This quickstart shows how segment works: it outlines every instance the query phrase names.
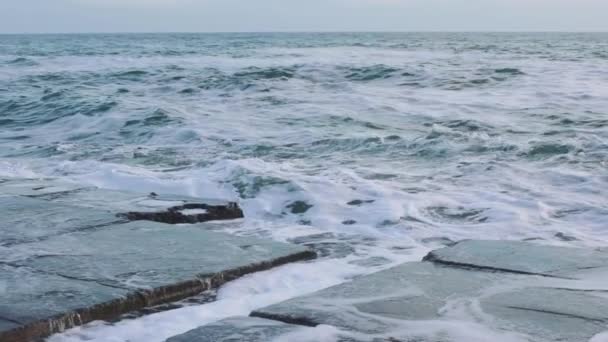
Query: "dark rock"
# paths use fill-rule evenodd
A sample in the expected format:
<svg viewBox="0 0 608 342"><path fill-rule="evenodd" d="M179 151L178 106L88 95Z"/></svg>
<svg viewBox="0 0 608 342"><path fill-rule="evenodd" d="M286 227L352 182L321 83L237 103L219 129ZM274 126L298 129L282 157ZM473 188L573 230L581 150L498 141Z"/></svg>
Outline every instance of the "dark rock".
<svg viewBox="0 0 608 342"><path fill-rule="evenodd" d="M447 207L430 207L426 209L432 217L440 222L447 223L473 223L471 224L483 223L487 221L489 217L482 215L486 209L481 209L458 207L451 208Z"/></svg>
<svg viewBox="0 0 608 342"><path fill-rule="evenodd" d="M294 238L289 240L290 243L302 245L315 251L319 257L343 258L356 252L353 246L354 242L349 242L343 241L338 237L331 233L323 233L321 234L316 234Z"/></svg>
<svg viewBox="0 0 608 342"><path fill-rule="evenodd" d="M188 203L183 205L171 207L165 211L153 212L130 212L117 215L132 221L144 220L172 224L189 224L220 220L226 220L244 218L243 213L237 203L231 202L226 205L212 205L192 203ZM197 213L198 209L202 212Z"/></svg>
<svg viewBox="0 0 608 342"><path fill-rule="evenodd" d="M572 236L567 235L563 234L565 233L559 232L554 235L554 236L559 239L563 241L569 242L570 241L575 241L579 240L577 238Z"/></svg>
<svg viewBox="0 0 608 342"><path fill-rule="evenodd" d="M359 206L363 204L367 204L372 203L376 200L362 200L356 199L358 200L353 200L347 203L347 205L354 206Z"/></svg>
<svg viewBox="0 0 608 342"><path fill-rule="evenodd" d="M306 317L300 316L291 315L287 314L277 315L270 313L254 311L250 315L250 317L255 317L260 318L277 321L289 324L293 324L298 325L310 327L315 327L320 324L316 322L315 323L314 319Z"/></svg>
<svg viewBox="0 0 608 342"><path fill-rule="evenodd" d="M306 212L311 208L314 206L307 203L308 202L300 201L296 201L286 206L287 208L291 209L291 213L296 214L302 214Z"/></svg>

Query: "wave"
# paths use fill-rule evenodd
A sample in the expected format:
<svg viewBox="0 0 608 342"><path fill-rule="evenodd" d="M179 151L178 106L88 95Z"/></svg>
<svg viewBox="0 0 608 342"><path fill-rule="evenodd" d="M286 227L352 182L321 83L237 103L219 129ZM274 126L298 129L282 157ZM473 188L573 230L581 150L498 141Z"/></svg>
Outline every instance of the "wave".
<svg viewBox="0 0 608 342"><path fill-rule="evenodd" d="M111 74L111 76L120 79L136 81L141 80L142 77L149 75L149 71L139 70L129 70L127 71L119 72Z"/></svg>
<svg viewBox="0 0 608 342"><path fill-rule="evenodd" d="M547 158L558 155L562 155L567 154L573 151L574 147L570 145L555 143L540 143L532 147L525 153L527 157L536 158Z"/></svg>
<svg viewBox="0 0 608 342"><path fill-rule="evenodd" d="M274 79L287 80L294 77L296 68L294 67L291 68L287 67L273 67L269 68L249 67L244 70L237 72L233 74L234 77L239 79L258 80L270 80Z"/></svg>
<svg viewBox="0 0 608 342"><path fill-rule="evenodd" d="M366 67L356 67L346 68L346 74L345 78L349 80L355 81L359 81L364 82L390 78L397 73L399 69L380 64Z"/></svg>
<svg viewBox="0 0 608 342"><path fill-rule="evenodd" d="M500 74L519 75L524 75L525 73L519 69L515 68L501 68L499 69L495 69L494 72Z"/></svg>
<svg viewBox="0 0 608 342"><path fill-rule="evenodd" d="M7 61L6 64L12 66L35 66L39 64L35 61L35 60L24 57L17 57L17 58Z"/></svg>

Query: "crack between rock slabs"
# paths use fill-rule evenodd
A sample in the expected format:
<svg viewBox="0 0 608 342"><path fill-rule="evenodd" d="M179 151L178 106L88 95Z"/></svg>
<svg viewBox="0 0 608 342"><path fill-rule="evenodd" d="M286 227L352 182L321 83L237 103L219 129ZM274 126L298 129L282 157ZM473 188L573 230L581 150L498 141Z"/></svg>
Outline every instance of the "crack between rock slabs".
<svg viewBox="0 0 608 342"><path fill-rule="evenodd" d="M0 242L0 246L4 247L8 247L25 244L34 243L44 241L54 237L74 233L92 230L109 226L114 225L124 224L130 221L123 219L119 219L121 220L117 220L105 223L101 223L96 225L90 225L77 228L40 237L15 241L8 240L8 242Z"/></svg>
<svg viewBox="0 0 608 342"><path fill-rule="evenodd" d="M0 320L8 321L9 322L19 325L23 325L25 324L21 322L13 319L8 318L4 316L0 316Z"/></svg>
<svg viewBox="0 0 608 342"><path fill-rule="evenodd" d="M55 276L66 279L87 282L91 283L95 283L98 285L113 288L125 290L129 291L133 290L131 288L108 284L97 280L76 277L54 272L50 272L42 270L37 269L30 266L24 265L15 264L10 262L1 262L0 260L0 264L6 265L15 268L21 268L26 269L34 273Z"/></svg>
<svg viewBox="0 0 608 342"><path fill-rule="evenodd" d="M303 317L275 314L261 312L257 311L252 311L249 316L271 320L289 324L310 327L315 327L321 324L313 321L313 320Z"/></svg>
<svg viewBox="0 0 608 342"><path fill-rule="evenodd" d="M38 194L30 195L24 195L24 197L35 198L37 198L49 201L74 193L82 192L82 191L86 190L95 189L92 187L81 187L83 188L79 188L70 190L66 190L54 192ZM37 187L31 189L37 191L47 188L44 186L40 187Z"/></svg>
<svg viewBox="0 0 608 342"><path fill-rule="evenodd" d="M572 314L559 312L555 311L539 309L528 308L513 306L507 306L505 307L517 310L536 312L557 315L572 318L580 319L588 321L596 322L601 323L606 323L607 319L593 318Z"/></svg>
<svg viewBox="0 0 608 342"><path fill-rule="evenodd" d="M421 260L425 262L430 262L441 265L449 267L458 268L469 270L475 270L493 272L510 273L514 274L527 275L532 275L553 278L572 280L576 280L576 278L565 277L549 274L524 271L488 266L484 266L473 264L450 261L440 259L431 253L430 253Z"/></svg>
<svg viewBox="0 0 608 342"><path fill-rule="evenodd" d="M551 287L551 289L561 290L565 291L580 292L599 292L604 293L608 292L608 289L581 289L573 288L555 287Z"/></svg>

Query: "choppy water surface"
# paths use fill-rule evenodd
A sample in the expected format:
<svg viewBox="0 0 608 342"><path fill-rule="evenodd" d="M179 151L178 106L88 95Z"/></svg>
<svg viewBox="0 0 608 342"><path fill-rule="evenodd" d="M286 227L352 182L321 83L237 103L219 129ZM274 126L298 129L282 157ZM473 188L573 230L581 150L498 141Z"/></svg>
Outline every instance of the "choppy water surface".
<svg viewBox="0 0 608 342"><path fill-rule="evenodd" d="M253 309L325 287L405 261L419 260L427 251L459 239L534 239L542 243L577 246L605 246L608 236L608 34L217 34L0 36L0 176L55 177L110 188L176 193L239 200L247 218L237 225L216 225L214 229L310 245L317 249L322 258L309 264L290 265L244 278L221 289L215 303L179 309L111 325L95 324L53 337L52 341L157 341L223 317L247 314ZM489 329L485 340L512 340ZM450 336L450 329L428 332L428 336ZM467 340L478 341L479 330ZM467 336L464 330L452 336Z"/></svg>

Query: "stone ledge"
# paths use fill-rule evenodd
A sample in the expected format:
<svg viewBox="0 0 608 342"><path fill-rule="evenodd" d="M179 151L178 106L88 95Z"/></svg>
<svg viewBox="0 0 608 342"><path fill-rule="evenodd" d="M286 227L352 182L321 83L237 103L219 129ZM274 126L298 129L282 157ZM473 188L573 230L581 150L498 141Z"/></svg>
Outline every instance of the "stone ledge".
<svg viewBox="0 0 608 342"><path fill-rule="evenodd" d="M427 341L464 339L462 327L487 330L489 340L506 332L518 335L531 341L546 342L574 342L587 341L597 334L604 332L608 321L608 287L604 281L608 275L608 252L601 249L583 249L547 246L515 241L463 241L452 246L431 252L424 262L407 263L310 294L253 311L249 318L235 317L195 329L182 335L171 337L170 342L194 341L203 342L212 341L208 336L218 336L217 341L230 341L230 336L241 336L250 342L262 342L267 337L287 339L295 330L307 335L306 328L311 333L321 325L333 327L338 334L337 340L352 341ZM456 335L450 337L450 328Z"/></svg>
<svg viewBox="0 0 608 342"><path fill-rule="evenodd" d="M0 324L0 340L8 342L25 342L40 339L76 326L82 325L97 320L112 320L126 313L148 307L180 300L196 295L204 291L217 288L227 282L251 273L267 270L288 263L313 259L317 256L313 251L304 251L278 258L207 275L201 275L189 280L148 290L136 291L127 293L124 297L93 305L89 307L80 308L64 313L20 325L20 321L7 321L6 325Z"/></svg>
<svg viewBox="0 0 608 342"><path fill-rule="evenodd" d="M0 213L4 218L0 223L0 341L21 342L41 339L54 333L95 320L114 320L127 313L188 298L219 286L244 275L292 262L308 260L316 257L316 253L304 247L253 238L235 236L208 231L203 225L184 225L177 228L168 224L148 221L146 217L117 217L120 212L160 213L167 212L178 218L169 223L189 223L217 219L230 219L244 216L236 204L174 195L142 194L85 187L51 180L8 179L0 181Z"/></svg>
<svg viewBox="0 0 608 342"><path fill-rule="evenodd" d="M300 326L287 324L276 321L250 317L233 317L216 322L197 329L192 330L183 334L169 338L166 342L230 342L241 341L245 342L262 341L267 342L284 335L301 329Z"/></svg>
<svg viewBox="0 0 608 342"><path fill-rule="evenodd" d="M569 248L534 244L526 242L514 241L478 240L465 240L448 247L432 251L425 256L423 260L452 267L457 267L495 272L501 272L562 278L568 278L575 277L578 270L608 267L608 253L599 249L593 249Z"/></svg>
<svg viewBox="0 0 608 342"><path fill-rule="evenodd" d="M243 212L237 203L216 200L155 193L145 194L124 191L100 189L90 186L86 187L50 179L10 179L0 183L0 196L9 197L22 197L43 200L55 206L73 206L89 208L93 211L102 211L116 213L116 220L122 219L131 221L144 220L172 224L188 224L199 223L216 220L229 220L243 218Z"/></svg>

